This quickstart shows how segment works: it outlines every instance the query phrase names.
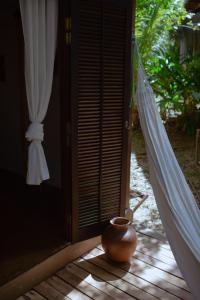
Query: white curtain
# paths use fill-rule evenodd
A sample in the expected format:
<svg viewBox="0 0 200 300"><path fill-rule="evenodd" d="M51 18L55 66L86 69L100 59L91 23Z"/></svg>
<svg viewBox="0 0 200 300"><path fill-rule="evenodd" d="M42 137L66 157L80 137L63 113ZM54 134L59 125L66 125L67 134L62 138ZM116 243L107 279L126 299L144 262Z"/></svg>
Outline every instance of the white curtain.
<svg viewBox="0 0 200 300"><path fill-rule="evenodd" d="M138 53L138 68L137 91L137 101L141 125L145 140L151 177L151 182L160 214L168 239L177 262L182 273L192 292L195 299L199 299L200 271L200 212L193 195L179 166L169 141L157 108L153 91L146 76Z"/></svg>
<svg viewBox="0 0 200 300"><path fill-rule="evenodd" d="M49 179L49 172L42 144L44 135L42 123L45 117L48 108L52 85L55 54L56 49L57 29L58 13L57 0L19 0L22 22L25 47L25 76L30 125L27 130L26 137L30 143L28 151L28 161L27 184L38 185L44 180Z"/></svg>

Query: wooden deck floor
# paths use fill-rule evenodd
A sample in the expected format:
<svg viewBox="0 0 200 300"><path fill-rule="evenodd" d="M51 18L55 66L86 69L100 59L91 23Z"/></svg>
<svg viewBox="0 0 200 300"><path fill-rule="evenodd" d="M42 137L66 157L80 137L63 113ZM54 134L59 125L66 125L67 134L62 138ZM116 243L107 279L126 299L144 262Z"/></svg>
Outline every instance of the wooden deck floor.
<svg viewBox="0 0 200 300"><path fill-rule="evenodd" d="M163 242L154 238L138 233L138 246L136 251L129 264L116 264L107 260L100 245L92 250L88 253L71 263L67 265L61 270L45 281L36 286L30 291L16 300L43 300L47 299L51 300L78 299L82 300L89 299L118 299L122 300L129 299L143 299L147 300L160 299L164 300L186 299L193 299L190 292L178 269L172 253L167 242Z"/></svg>

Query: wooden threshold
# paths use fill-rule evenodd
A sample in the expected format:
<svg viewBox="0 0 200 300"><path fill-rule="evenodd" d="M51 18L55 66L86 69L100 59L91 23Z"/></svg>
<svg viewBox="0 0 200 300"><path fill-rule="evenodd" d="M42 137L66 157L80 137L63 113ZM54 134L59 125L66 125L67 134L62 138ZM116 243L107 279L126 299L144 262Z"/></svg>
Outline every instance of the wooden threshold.
<svg viewBox="0 0 200 300"><path fill-rule="evenodd" d="M14 279L4 285L0 287L0 300L14 300L21 295L25 293L33 287L53 274L63 267L68 263L74 260L85 253L93 248L100 243L100 236L70 245L61 250L43 261L29 270L23 273Z"/></svg>

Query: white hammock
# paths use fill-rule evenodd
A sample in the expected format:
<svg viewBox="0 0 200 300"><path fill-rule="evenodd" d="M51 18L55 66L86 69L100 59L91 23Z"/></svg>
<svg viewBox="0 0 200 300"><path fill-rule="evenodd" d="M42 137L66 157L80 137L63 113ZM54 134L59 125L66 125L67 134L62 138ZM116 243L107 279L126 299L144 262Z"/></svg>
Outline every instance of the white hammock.
<svg viewBox="0 0 200 300"><path fill-rule="evenodd" d="M188 284L195 299L200 299L199 289L200 285L200 212L193 195L179 166L171 146L155 102L155 96L146 76L138 53L138 67L137 90L136 96L137 100L140 121L145 141L149 165L151 182L162 221L170 244L178 265L185 279Z"/></svg>

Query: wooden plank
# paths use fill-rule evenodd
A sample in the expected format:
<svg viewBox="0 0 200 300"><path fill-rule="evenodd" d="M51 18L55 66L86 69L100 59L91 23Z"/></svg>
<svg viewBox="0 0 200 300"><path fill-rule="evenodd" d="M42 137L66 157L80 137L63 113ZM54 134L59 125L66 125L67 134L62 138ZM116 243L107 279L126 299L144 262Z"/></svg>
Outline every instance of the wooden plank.
<svg viewBox="0 0 200 300"><path fill-rule="evenodd" d="M177 265L176 261L168 257L163 257L162 253L160 252L160 248L157 250L152 250L152 251L147 248L144 248L147 250L143 252L137 250L135 251L136 255L133 256L137 258L140 257L149 257L147 258L151 261L155 261L155 260L161 263L167 269L171 269L169 270L175 271L176 274L173 274L178 277L183 278L183 277L178 268L177 269ZM97 248L103 251L103 249L101 245L98 245ZM165 271L165 269L162 269L161 267L161 269ZM138 249L138 245L137 248L135 249ZM143 262L143 259L139 259L142 260Z"/></svg>
<svg viewBox="0 0 200 300"><path fill-rule="evenodd" d="M162 246L165 244L161 241L157 239L148 237L137 233L138 239L138 245L137 250L143 253L145 253L147 250L148 248L148 252L152 253L153 255L155 248L156 250L156 255L158 251L157 251L159 248L159 253L162 254L162 255L164 259L166 258L172 260L170 261L175 261L174 255L173 254L170 248L168 249Z"/></svg>
<svg viewBox="0 0 200 300"><path fill-rule="evenodd" d="M149 297L153 296L159 299L170 300L177 300L177 297L174 296L144 280L127 272L121 269L111 268L113 267L109 265L105 267L106 262L102 261L99 267L89 261L80 258L74 262L78 266L82 268L88 272L95 275L95 276L121 290L133 297L134 293L136 293L136 288L145 291L150 294ZM114 269L118 272L113 272L113 269Z"/></svg>
<svg viewBox="0 0 200 300"><path fill-rule="evenodd" d="M171 274L180 278L182 278L182 275L179 270L176 264L176 263L170 265L163 262L156 258L154 258L148 255L149 254L144 254L140 252L136 251L135 252L134 257L140 260L153 266Z"/></svg>
<svg viewBox="0 0 200 300"><path fill-rule="evenodd" d="M168 273L161 269L155 267L154 264L149 264L139 259L135 256L130 259L131 266L129 271L130 273L130 270L134 270L134 274L137 274L138 271L139 273L141 269L144 270L149 270L149 273L153 272L163 280L165 280L172 284L185 289L189 291L189 289L183 279ZM90 254L95 255L101 255L105 252L99 249L96 252L94 248L93 250L91 250ZM139 256L140 258L140 253Z"/></svg>
<svg viewBox="0 0 200 300"><path fill-rule="evenodd" d="M105 291L108 293L109 289L115 299L124 299L128 300L133 299L137 299L133 296L134 292L130 287L128 288L124 281L115 277L114 275L110 274L104 270L93 265L81 258L77 259L79 260L74 261L74 264L80 268L91 274L92 278L97 280L95 281L98 282L102 282L104 286Z"/></svg>
<svg viewBox="0 0 200 300"><path fill-rule="evenodd" d="M78 300L80 299L84 300L88 300L91 298L89 297L75 288L64 281L60 278L56 276L53 276L46 281L49 285L50 285L55 289L64 295L67 295L67 297L74 300Z"/></svg>
<svg viewBox="0 0 200 300"><path fill-rule="evenodd" d="M131 258L130 262L131 264L130 269L127 271L132 272L134 272L134 274L140 276L141 269L146 271L141 275L144 276L145 274L145 280L148 280L152 282L152 277L153 277L154 277L156 281L161 281L160 287L164 286L163 287L170 292L172 288L172 292L173 291L175 286L178 288L185 289L186 291L190 291L184 280L166 272L144 262L135 258ZM179 293L176 295L179 296Z"/></svg>
<svg viewBox="0 0 200 300"><path fill-rule="evenodd" d="M120 269L118 264L109 263L105 260L105 256L102 256L103 252L98 249L94 249L88 254L82 258L89 260L94 264L105 269L106 271L111 272L115 272L121 270L123 270L143 279L148 282L160 288L169 293L182 299L191 299L191 293L183 288L187 288L185 282L181 279L172 275L162 271L144 263L141 261L137 260L137 264L132 258L130 265L124 264L120 265ZM97 258L96 255L101 255Z"/></svg>
<svg viewBox="0 0 200 300"><path fill-rule="evenodd" d="M100 243L100 236L92 238L66 247L60 251L53 255L48 258L26 272L17 277L0 288L0 300L13 300L30 290L34 286L43 280L56 272L60 269L64 267L68 262L70 262L89 250L96 246L96 245Z"/></svg>
<svg viewBox="0 0 200 300"><path fill-rule="evenodd" d="M162 280L168 281L168 282L189 292L191 292L190 291L185 281L182 276L177 276L173 274L170 274L170 272L166 272L166 271L160 268L157 268L151 261L151 264L150 264L139 259L134 256L130 260L131 265L130 267L134 272L135 275L138 269L139 272L142 269L148 269L147 275L148 273L150 278L151 278L151 276L152 272ZM139 252L138 257L140 257L140 253ZM101 252L101 254L103 253L105 252Z"/></svg>
<svg viewBox="0 0 200 300"><path fill-rule="evenodd" d="M154 248L154 250L149 250L149 249L144 247L142 250L140 247L137 247L137 252L143 254L144 254L148 253L149 256L158 260L173 268L177 264L175 260L169 257L163 255L162 251L159 247L156 252Z"/></svg>
<svg viewBox="0 0 200 300"><path fill-rule="evenodd" d="M19 300L46 300L46 298L45 298L41 295L36 292L37 291L32 290L28 292L25 294L25 295L18 298L16 299Z"/></svg>
<svg viewBox="0 0 200 300"><path fill-rule="evenodd" d="M131 298L126 294L125 294L120 290L118 290L118 289L107 282L100 280L102 279L98 277L93 274L91 274L84 269L83 269L79 267L74 263L73 264L69 264L66 268L67 271L77 275L78 276L83 279L90 284L111 297L114 297L114 299L127 299L127 296L129 300Z"/></svg>
<svg viewBox="0 0 200 300"><path fill-rule="evenodd" d="M51 286L47 283L46 282L42 282L37 286L33 289L36 291L46 298L46 299L51 300L66 300L71 299L66 296L63 295L63 294L56 290Z"/></svg>
<svg viewBox="0 0 200 300"><path fill-rule="evenodd" d="M38 290L38 287L23 296L19 300L32 299L30 300L57 299L96 299L100 300L107 299L136 299L147 300L160 299L173 300L178 299L191 300L192 297L183 279L179 276L170 272L170 266L159 260L148 255L137 251L135 255L131 260L131 265L123 264L116 264L107 260L103 253L101 245L92 250L81 258L77 259L75 262L68 265L54 276L49 279L44 283L40 284ZM30 296L29 294L37 291L39 293ZM64 296L68 298L60 298Z"/></svg>
<svg viewBox="0 0 200 300"><path fill-rule="evenodd" d="M133 257L142 261L146 263L171 274L177 277L182 278L184 278L183 277L180 271L177 266L176 262L173 262L172 264L171 260L167 263L162 261L162 256L160 259L158 254L158 259L156 254L156 258L149 255L149 251L148 250L145 254L136 250ZM101 245L98 245L97 248L103 251L103 249Z"/></svg>
<svg viewBox="0 0 200 300"><path fill-rule="evenodd" d="M167 250L171 251L171 247L170 247L169 243L165 237L155 232L150 231L147 229L145 230L142 231L144 232L137 231L138 236L141 237L148 239L152 239L152 242L155 242L156 239L158 241L161 242L161 247L166 249Z"/></svg>
<svg viewBox="0 0 200 300"><path fill-rule="evenodd" d="M73 274L75 274L85 281L86 281L100 290L101 290L101 293L105 293L114 297L114 299L116 299L116 295L113 294L113 288L114 290L117 289L108 283L102 281L101 278L98 277L94 275L91 275L90 273L74 264L68 264L70 265L66 266L66 270L62 270L62 271L69 272ZM157 299L157 298L142 290L138 289L133 286L131 286L131 288L133 291L134 296L138 298L136 299L147 300L153 300ZM120 296L119 299L122 299L122 295L117 291L117 295Z"/></svg>
<svg viewBox="0 0 200 300"><path fill-rule="evenodd" d="M79 290L83 292L87 295L93 299L98 300L104 300L104 299L108 300L115 299L105 293L104 294L104 289L100 290L94 285L93 285L85 280L83 279L86 277L91 274L85 274L87 275L79 276L81 275L83 270L79 268L72 264L70 264L64 269L63 269L57 273L57 276L63 279L64 281L69 283L74 287ZM73 269L75 268L76 270Z"/></svg>

